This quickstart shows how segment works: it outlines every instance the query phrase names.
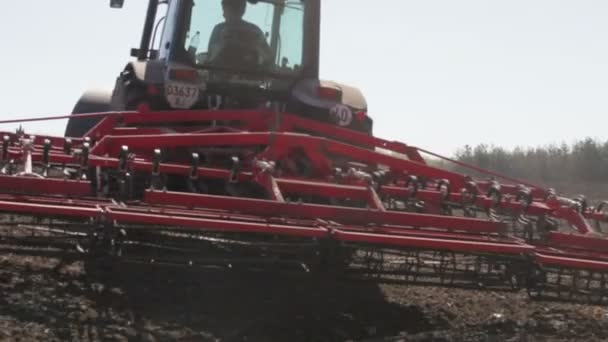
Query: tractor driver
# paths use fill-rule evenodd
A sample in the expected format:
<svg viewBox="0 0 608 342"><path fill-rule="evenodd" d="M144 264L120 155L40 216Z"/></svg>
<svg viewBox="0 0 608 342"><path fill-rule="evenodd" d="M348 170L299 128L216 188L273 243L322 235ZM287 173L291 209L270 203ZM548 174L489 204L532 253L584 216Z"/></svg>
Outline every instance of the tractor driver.
<svg viewBox="0 0 608 342"><path fill-rule="evenodd" d="M235 65L252 64L257 66L268 63L271 59L271 50L261 29L256 25L243 20L243 16L245 12L247 4L247 0L222 0L223 15L226 21L215 26L210 37L208 50L209 60L213 63L216 61L221 64Z"/></svg>

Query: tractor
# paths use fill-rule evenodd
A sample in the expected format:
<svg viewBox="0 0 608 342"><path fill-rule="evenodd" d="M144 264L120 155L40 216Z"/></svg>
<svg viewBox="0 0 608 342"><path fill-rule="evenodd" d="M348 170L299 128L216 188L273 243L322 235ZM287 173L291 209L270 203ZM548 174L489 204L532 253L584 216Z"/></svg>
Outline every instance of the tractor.
<svg viewBox="0 0 608 342"><path fill-rule="evenodd" d="M351 86L319 79L320 0L247 0L243 20L259 27L269 50L264 57L252 47L254 39L238 32L238 25L225 25L224 37L212 57L208 51L214 27L223 22L223 0L149 0L140 46L131 50L131 55L135 60L128 62L117 78L112 91L91 90L82 95L73 110L73 115L96 112L137 110L141 105L153 111L204 109L218 110L231 109L256 109L268 106L278 106L285 111L323 122L329 123L372 135L372 120L367 114L367 103L360 90ZM69 119L65 132L65 136L80 137L98 122L99 118L75 118ZM111 0L112 8L123 8L124 1Z"/></svg>

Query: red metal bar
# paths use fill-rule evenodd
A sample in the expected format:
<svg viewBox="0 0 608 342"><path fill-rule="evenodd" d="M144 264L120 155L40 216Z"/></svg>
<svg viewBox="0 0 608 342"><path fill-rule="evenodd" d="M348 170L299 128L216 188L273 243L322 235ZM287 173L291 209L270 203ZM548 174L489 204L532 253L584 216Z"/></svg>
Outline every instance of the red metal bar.
<svg viewBox="0 0 608 342"><path fill-rule="evenodd" d="M572 248L577 248L601 252L608 253L608 239L599 237L595 237L586 235L572 234L556 232L549 232L549 242L554 245L559 246L564 246Z"/></svg>
<svg viewBox="0 0 608 342"><path fill-rule="evenodd" d="M115 115L107 116L105 117L82 136L84 137L88 137L92 139L97 140L101 139L107 135L109 135L113 128L117 126L118 122L124 117L124 113L116 113Z"/></svg>
<svg viewBox="0 0 608 342"><path fill-rule="evenodd" d="M483 242L506 243L522 242L507 236L503 237L499 237L494 235L483 235L468 233L460 233L430 230L408 229L397 227L386 226L380 227L362 227L358 228L353 226L348 226L348 230L371 233L376 233L390 235L401 235L428 238L433 238L457 240ZM344 230L346 229L340 228L340 229Z"/></svg>
<svg viewBox="0 0 608 342"><path fill-rule="evenodd" d="M415 175L423 175L428 178L448 179L454 189L459 189L463 187L465 183L465 179L463 175L429 166L424 164L387 155L377 152L329 140L326 144L327 152L334 153L339 155L346 156L358 161L373 164L381 164L389 166L392 170L406 172Z"/></svg>
<svg viewBox="0 0 608 342"><path fill-rule="evenodd" d="M259 173L254 176L255 181L260 185L264 187L267 192L271 197L272 200L280 202L285 202L283 195L279 186L275 178L267 173Z"/></svg>
<svg viewBox="0 0 608 342"><path fill-rule="evenodd" d="M231 170L212 168L207 168L202 167L198 168L198 177L205 178L228 179L231 173ZM190 174L190 166L179 164L165 163L160 165L160 172L166 174L182 175L186 176ZM119 163L118 158L104 158L95 156L91 156L90 161L90 165L94 166L112 168L117 168ZM153 163L145 161L130 161L129 164L132 169L136 171L147 171L151 172L153 168ZM251 172L240 172L238 176L239 181L250 181L253 177Z"/></svg>
<svg viewBox="0 0 608 342"><path fill-rule="evenodd" d="M161 111L145 113L134 113L129 115L125 115L123 121L125 125L152 124L161 124L166 127L173 123L199 122L212 121L242 121L252 125L256 125L260 128L260 123L264 123L261 127L266 126L271 117L269 112L256 110L178 110L176 111Z"/></svg>
<svg viewBox="0 0 608 342"><path fill-rule="evenodd" d="M63 119L68 119L74 117L71 115L64 115L62 116L49 116L45 117L27 118L4 120L0 120L0 124L21 123L29 122L44 121L58 120ZM94 113L78 114L79 117L104 117L109 115L118 114L114 112L101 112L99 113Z"/></svg>
<svg viewBox="0 0 608 342"><path fill-rule="evenodd" d="M608 214L602 211L598 212L599 211L588 211L584 213L584 217L588 219L592 219L598 221L607 222L608 220Z"/></svg>
<svg viewBox="0 0 608 342"><path fill-rule="evenodd" d="M151 206L141 206L129 205L127 208L121 207L115 210L126 210L133 213L152 214L171 216L181 216L208 219L238 221L258 223L264 224L271 223L275 223L283 225L290 225L312 227L317 227L319 226L318 222L310 220L273 220L258 216L242 214L228 213L222 211L207 209L179 209ZM112 204L109 206L116 207L116 205Z"/></svg>
<svg viewBox="0 0 608 342"><path fill-rule="evenodd" d="M425 161L416 149L399 142L393 142L378 138L370 135L345 128L327 124L313 120L300 117L296 115L284 113L281 120L282 124L281 131L297 131L298 128L306 131L310 131L328 137L337 139L351 144L382 148L392 152L400 153L405 155L411 160L425 164Z"/></svg>
<svg viewBox="0 0 608 342"><path fill-rule="evenodd" d="M536 252L541 254L573 258L587 259L604 261L608 261L608 253L581 249L564 246L556 246L544 244L537 244L536 247Z"/></svg>
<svg viewBox="0 0 608 342"><path fill-rule="evenodd" d="M87 196L91 195L92 191L90 182L86 181L80 181L63 179L45 178L40 178L20 176L14 176L0 175L0 192L21 192L43 194L56 194L66 196Z"/></svg>
<svg viewBox="0 0 608 342"><path fill-rule="evenodd" d="M107 207L107 215L110 219L125 223L163 225L188 228L195 231L210 231L260 233L274 235L283 235L314 238L320 238L327 237L328 233L326 229L318 227L309 227L254 223L250 222L240 222L225 220L219 220L180 216L153 214L133 212L117 207Z"/></svg>
<svg viewBox="0 0 608 342"><path fill-rule="evenodd" d="M518 255L526 254L534 251L534 247L529 245L514 243L513 244L503 243L468 241L449 240L441 239L377 234L350 232L336 229L333 233L338 240L345 242L375 244L389 246L394 246L410 248L434 250L444 250L469 253L488 253Z"/></svg>
<svg viewBox="0 0 608 342"><path fill-rule="evenodd" d="M154 128L129 127L119 127L117 128L113 128L110 134L114 136L127 135L139 135L137 134L146 135L152 135L169 134L166 129ZM170 132L173 133L175 132Z"/></svg>
<svg viewBox="0 0 608 342"><path fill-rule="evenodd" d="M386 210L380 198L374 188L370 186L369 185L367 190L368 196L368 202L371 208L377 209L378 210L382 212L385 212Z"/></svg>
<svg viewBox="0 0 608 342"><path fill-rule="evenodd" d="M114 204L113 200L106 198L96 198L92 197L88 198L69 198L59 195L55 196L47 195L34 195L12 194L0 194L0 201L37 204L43 205L62 206L84 207L97 208L102 208L105 206Z"/></svg>
<svg viewBox="0 0 608 342"><path fill-rule="evenodd" d="M43 215L60 216L79 217L83 218L90 217L100 217L102 213L102 210L98 208L92 208L72 206L68 205L64 206L57 205L14 202L0 201L0 211L12 213L20 213L34 215Z"/></svg>
<svg viewBox="0 0 608 342"><path fill-rule="evenodd" d="M331 198L338 198L363 199L367 199L367 191L364 187L358 186L354 186L311 181L289 179L285 178L276 179L277 183L283 192L288 194L292 193L302 195L316 195Z"/></svg>
<svg viewBox="0 0 608 342"><path fill-rule="evenodd" d="M152 135L135 135L113 136L106 136L95 146L91 152L92 154L101 155L107 154L111 156L118 155L121 146L125 145L133 150L146 149L151 151L157 148L170 148L183 147L206 146L245 146L270 145L272 133L263 132L265 133L214 133L192 134L174 134ZM285 134L280 135L288 137L284 139L289 139L289 135ZM293 138L292 141L287 141L293 144Z"/></svg>
<svg viewBox="0 0 608 342"><path fill-rule="evenodd" d="M378 210L308 204L280 203L275 201L219 196L152 191L146 191L145 200L149 203L155 204L184 206L189 208L196 207L233 211L273 217L280 217L284 216L296 218L322 219L340 222L366 225L371 223L379 225L390 224L414 227L429 227L474 232L497 233L505 231L506 227L504 223L460 217L453 217L397 212L382 212Z"/></svg>
<svg viewBox="0 0 608 342"><path fill-rule="evenodd" d="M513 178L504 175L482 168L467 164L432 152L427 150L415 147L419 151L428 154L441 159L472 170L499 178L504 179L517 184L522 184L532 188L533 192L533 196L538 197L543 197L546 195L546 191L542 187Z"/></svg>
<svg viewBox="0 0 608 342"><path fill-rule="evenodd" d="M604 261L590 260L586 259L574 258L558 256L548 255L537 253L535 255L537 261L542 264L545 265L583 269L601 271L608 271L608 262Z"/></svg>
<svg viewBox="0 0 608 342"><path fill-rule="evenodd" d="M441 192L434 190L419 190L416 195L416 198L437 205L441 204ZM381 192L381 193L404 199L409 197L410 189L391 186L383 186ZM526 209L526 213L530 215L542 215L550 213L552 209L542 202L534 202ZM516 211L520 211L524 209L524 205L518 202L504 200L500 202L500 207ZM483 195L479 195L475 201L475 205L487 209L491 208L494 204L493 200ZM452 202L461 203L463 202L463 197L461 193L453 192L446 199Z"/></svg>
<svg viewBox="0 0 608 342"><path fill-rule="evenodd" d="M561 207L554 211L554 216L567 220L571 224L582 234L595 233L595 230L592 228L581 214L572 208Z"/></svg>
<svg viewBox="0 0 608 342"><path fill-rule="evenodd" d="M51 152L49 155L49 160L51 164L75 164L79 162L73 155L69 155L55 152ZM23 151L14 148L10 148L9 151L9 158L17 160L21 160L23 157ZM43 153L39 152L34 152L30 155L32 156L32 162L39 163L43 161Z"/></svg>
<svg viewBox="0 0 608 342"><path fill-rule="evenodd" d="M419 163L389 156L379 153L349 145L316 137L287 133L223 133L189 134L145 135L125 136L107 136L98 143L92 152L97 155L118 155L120 146L125 145L133 149L147 149L192 146L252 146L267 145L280 146L284 151L290 147L297 148L303 148L311 158L313 154L319 155L324 145L329 152L351 157L356 160L374 163L386 164L395 169L409 172L413 174L424 175L431 178L448 178L454 186L464 185L464 177L458 174L438 169ZM316 161L317 165L323 161Z"/></svg>

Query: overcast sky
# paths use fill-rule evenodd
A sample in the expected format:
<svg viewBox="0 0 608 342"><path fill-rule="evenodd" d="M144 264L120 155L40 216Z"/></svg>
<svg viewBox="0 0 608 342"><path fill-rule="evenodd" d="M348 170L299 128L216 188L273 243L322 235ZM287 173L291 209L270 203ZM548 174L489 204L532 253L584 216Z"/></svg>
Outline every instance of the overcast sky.
<svg viewBox="0 0 608 342"><path fill-rule="evenodd" d="M508 147L541 145L590 137L607 140L608 121L608 0L376 0L324 0L323 4L321 77L361 87L368 100L370 113L375 120L375 134L381 137L398 140L449 155L465 144L487 143ZM68 114L84 89L99 87L112 88L116 76L128 60L129 49L138 45L147 0L127 0L124 10L110 10L107 0L21 0L4 2L0 12L1 64L2 119ZM26 130L62 135L66 121L25 125ZM0 127L13 130L15 125Z"/></svg>

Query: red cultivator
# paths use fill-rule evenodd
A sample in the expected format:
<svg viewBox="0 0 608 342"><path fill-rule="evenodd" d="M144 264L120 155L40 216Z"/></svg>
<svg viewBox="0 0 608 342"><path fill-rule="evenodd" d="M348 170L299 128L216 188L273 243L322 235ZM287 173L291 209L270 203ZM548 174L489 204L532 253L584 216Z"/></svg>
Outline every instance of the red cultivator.
<svg viewBox="0 0 608 342"><path fill-rule="evenodd" d="M391 141L271 109L254 111L195 111L115 112L82 115L103 119L81 138L31 136L22 132L3 133L0 184L0 210L4 212L2 246L12 252L83 256L92 266L116 266L122 262L151 263L203 267L301 271L336 276L376 278L386 281L401 281L495 288L527 288L530 295L601 302L608 297L608 242L597 230L606 219L601 205L593 209L583 198L567 199L558 197L555 192L503 178L512 183L498 183L498 175L487 173L490 180L479 180L427 165L418 148Z"/></svg>

